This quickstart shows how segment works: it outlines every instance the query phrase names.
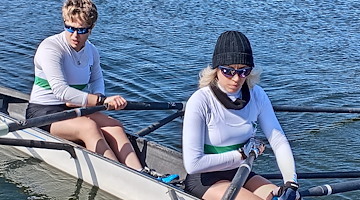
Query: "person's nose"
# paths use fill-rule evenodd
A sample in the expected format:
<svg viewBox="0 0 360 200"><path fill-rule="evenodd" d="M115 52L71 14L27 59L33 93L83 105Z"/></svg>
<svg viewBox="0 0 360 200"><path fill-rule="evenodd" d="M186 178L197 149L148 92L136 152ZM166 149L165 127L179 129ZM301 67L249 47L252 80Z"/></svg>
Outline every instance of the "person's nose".
<svg viewBox="0 0 360 200"><path fill-rule="evenodd" d="M76 38L78 38L79 35L77 30L75 31L71 34L71 37Z"/></svg>
<svg viewBox="0 0 360 200"><path fill-rule="evenodd" d="M232 78L232 80L237 82L238 81L242 78L237 74L239 73L235 73L235 74Z"/></svg>

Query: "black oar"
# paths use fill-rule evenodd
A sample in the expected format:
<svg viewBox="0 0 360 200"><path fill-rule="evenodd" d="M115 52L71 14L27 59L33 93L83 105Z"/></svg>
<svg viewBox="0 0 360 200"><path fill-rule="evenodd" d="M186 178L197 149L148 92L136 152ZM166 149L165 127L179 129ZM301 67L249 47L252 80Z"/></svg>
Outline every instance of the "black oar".
<svg viewBox="0 0 360 200"><path fill-rule="evenodd" d="M319 107L301 106L273 106L274 110L278 112L314 112L333 113L360 113L360 108L341 108L323 107Z"/></svg>
<svg viewBox="0 0 360 200"><path fill-rule="evenodd" d="M245 162L241 164L232 181L224 194L222 198L222 200L234 200L236 197L239 191L244 184L248 176L251 171L253 162L255 158L255 154L254 151L251 151Z"/></svg>
<svg viewBox="0 0 360 200"><path fill-rule="evenodd" d="M0 123L0 135L4 135L11 132L32 127L39 127L47 125L55 122L74 118L91 114L100 111L106 110L108 106L104 105L99 106L82 108L77 108L56 113L51 114L29 119L25 121L10 122L9 124L3 123L5 122ZM52 142L32 140L0 138L0 144L6 145L19 146L31 147L40 148L55 149L68 151L72 157L76 157L74 151L71 145L67 144ZM128 102L128 105L123 110L158 110L175 109L180 110L184 107L183 103L159 102Z"/></svg>
<svg viewBox="0 0 360 200"><path fill-rule="evenodd" d="M174 113L163 119L157 122L156 122L149 126L141 130L134 134L136 134L140 136L144 136L150 133L166 124L170 122L176 118L183 115L184 113L184 111L179 111L175 113Z"/></svg>
<svg viewBox="0 0 360 200"><path fill-rule="evenodd" d="M275 111L280 112L308 112L329 113L360 113L360 108L355 108L323 107L299 106L278 106L274 105L273 107ZM129 102L131 105L128 106L129 109L136 110L158 110L171 109L175 109L182 110L185 106L186 101L181 103L179 102Z"/></svg>
<svg viewBox="0 0 360 200"><path fill-rule="evenodd" d="M135 102L129 101L127 106L123 109L128 110L169 110L173 109L181 110L184 108L184 104L186 103L167 102Z"/></svg>
<svg viewBox="0 0 360 200"><path fill-rule="evenodd" d="M0 135L4 135L11 132L32 127L38 127L50 124L54 122L60 121L73 118L91 114L102 110L106 110L108 108L105 106L94 106L96 107L81 108L77 108L69 110L51 114L29 119L25 121L11 122L7 124L5 122L1 122ZM0 144L3 145L22 146L27 147L42 148L51 149L64 150L70 153L70 154L74 159L76 156L74 150L72 146L68 144L53 142L32 140L20 139L0 138Z"/></svg>
<svg viewBox="0 0 360 200"><path fill-rule="evenodd" d="M33 127L38 127L50 124L55 122L73 118L90 114L107 109L107 105L103 105L99 106L90 107L82 108L77 108L56 113L51 114L29 119L25 121L15 122L10 123L6 125L8 127L1 127L0 134L4 134L21 129ZM123 110L166 110L175 109L180 110L184 107L183 103L161 102L131 102L131 100Z"/></svg>
<svg viewBox="0 0 360 200"><path fill-rule="evenodd" d="M108 106L103 105L99 106L82 108L77 108L60 112L50 114L42 116L29 119L25 121L13 122L11 122L1 129L0 135L2 134L6 134L9 132L32 127L39 127L50 124L55 122L74 118L91 114L99 111L106 110Z"/></svg>
<svg viewBox="0 0 360 200"><path fill-rule="evenodd" d="M303 197L308 196L322 196L339 193L357 190L360 190L360 180L353 180L355 181L340 182L342 183L327 184L322 186L318 186L310 188L304 191L300 191L300 195Z"/></svg>
<svg viewBox="0 0 360 200"><path fill-rule="evenodd" d="M297 173L297 178L300 179L314 179L333 178L360 178L360 171L350 171L346 172L326 172L308 173ZM267 179L282 179L282 175L280 174L262 174L260 175Z"/></svg>

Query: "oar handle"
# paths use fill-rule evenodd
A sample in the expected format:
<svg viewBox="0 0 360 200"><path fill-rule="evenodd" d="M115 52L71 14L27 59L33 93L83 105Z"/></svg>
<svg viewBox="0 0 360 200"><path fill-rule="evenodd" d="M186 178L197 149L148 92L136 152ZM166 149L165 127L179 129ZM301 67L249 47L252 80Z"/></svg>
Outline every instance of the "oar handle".
<svg viewBox="0 0 360 200"><path fill-rule="evenodd" d="M238 193L241 188L245 183L247 178L251 171L253 162L254 161L256 156L254 152L252 151L251 151L245 161L239 166L238 170L235 175L230 185L225 192L221 200L234 200L236 197Z"/></svg>

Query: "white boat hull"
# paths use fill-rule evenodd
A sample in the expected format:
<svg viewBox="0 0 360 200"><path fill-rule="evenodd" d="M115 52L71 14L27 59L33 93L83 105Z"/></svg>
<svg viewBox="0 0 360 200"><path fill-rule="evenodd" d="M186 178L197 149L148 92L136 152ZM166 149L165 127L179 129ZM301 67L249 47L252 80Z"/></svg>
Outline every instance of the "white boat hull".
<svg viewBox="0 0 360 200"><path fill-rule="evenodd" d="M179 199L183 200L198 199L184 192L179 188L172 185L161 182L152 177L129 168L121 164L89 151L81 146L65 140L57 138L38 128L29 128L27 129L11 132L1 137L47 141L52 142L67 143L73 145L77 157L73 159L67 151L59 150L54 150L39 148L14 147L31 156L41 160L56 168L99 188L121 199L128 200L138 200L151 199L162 200ZM8 123L13 120L5 114L0 113L1 119Z"/></svg>

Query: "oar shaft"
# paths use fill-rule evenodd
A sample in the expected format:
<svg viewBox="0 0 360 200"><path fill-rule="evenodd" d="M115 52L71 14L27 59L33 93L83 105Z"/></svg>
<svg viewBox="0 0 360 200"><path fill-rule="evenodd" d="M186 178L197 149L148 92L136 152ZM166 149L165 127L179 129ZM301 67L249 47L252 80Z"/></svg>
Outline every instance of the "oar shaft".
<svg viewBox="0 0 360 200"><path fill-rule="evenodd" d="M243 164L241 164L232 181L229 187L228 187L221 200L234 200L236 197L238 193L241 188L245 183L248 176L251 171L252 165L255 158L255 154L254 152L250 152L250 154Z"/></svg>
<svg viewBox="0 0 360 200"><path fill-rule="evenodd" d="M309 196L321 196L339 193L357 190L360 190L360 180L356 180L354 181L350 181L338 183L324 185L322 186L318 186L310 188L304 191L301 191L300 194L302 197Z"/></svg>
<svg viewBox="0 0 360 200"><path fill-rule="evenodd" d="M360 108L340 108L322 107L318 107L300 106L273 106L274 110L274 111L281 112L314 112L333 113L360 113Z"/></svg>
<svg viewBox="0 0 360 200"><path fill-rule="evenodd" d="M39 127L50 124L55 122L64 120L74 118L81 116L87 115L100 111L108 109L106 108L108 107L102 105L102 106L89 107L85 108L77 108L60 112L47 115L33 118L27 120L19 123L15 122L10 123L6 126L8 126L8 132L10 132L22 129L33 127Z"/></svg>
<svg viewBox="0 0 360 200"><path fill-rule="evenodd" d="M351 171L347 172L326 172L308 173L297 173L297 178L300 179L314 179L333 178L360 178L360 171ZM262 174L260 175L267 179L281 179L283 178L281 174Z"/></svg>
<svg viewBox="0 0 360 200"><path fill-rule="evenodd" d="M29 119L25 120L27 121L10 123L6 126L8 126L8 132L16 131L16 130L28 128L33 127L39 127L50 124L55 122L82 116L88 115L99 111L106 110L108 106L102 105L98 106L82 108L77 108L47 115ZM168 110L173 109L182 110L184 106L183 103L161 102L131 102L131 100L123 110Z"/></svg>
<svg viewBox="0 0 360 200"><path fill-rule="evenodd" d="M276 112L309 112L330 113L360 113L360 108L346 108L326 107L322 107L300 106L278 106L274 105L273 107ZM183 110L185 106L185 102L136 102L128 101L128 105L125 108L125 110L167 110L172 109Z"/></svg>
<svg viewBox="0 0 360 200"><path fill-rule="evenodd" d="M182 110L184 107L184 103L168 102L136 102L128 101L128 103L124 110L169 110L173 109L178 110Z"/></svg>
<svg viewBox="0 0 360 200"><path fill-rule="evenodd" d="M156 122L149 126L141 130L134 134L136 134L140 136L144 136L152 132L161 127L170 122L176 118L183 115L184 113L184 111L179 111L175 113L174 113L163 119L157 122Z"/></svg>

